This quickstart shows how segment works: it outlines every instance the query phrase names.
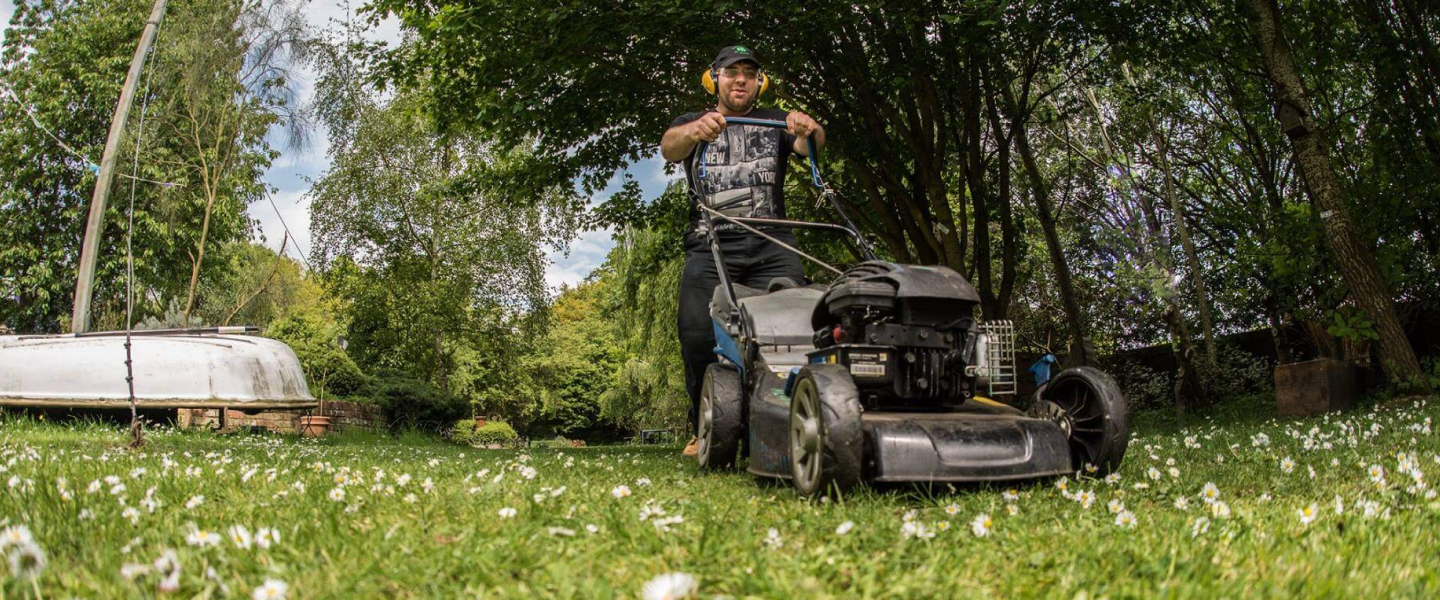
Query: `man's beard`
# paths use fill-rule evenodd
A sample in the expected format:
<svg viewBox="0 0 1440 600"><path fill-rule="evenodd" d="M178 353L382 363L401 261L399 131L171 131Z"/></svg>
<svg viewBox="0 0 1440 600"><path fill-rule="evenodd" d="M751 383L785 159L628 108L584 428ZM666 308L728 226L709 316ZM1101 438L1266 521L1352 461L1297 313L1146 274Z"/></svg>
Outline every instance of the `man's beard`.
<svg viewBox="0 0 1440 600"><path fill-rule="evenodd" d="M731 101L728 94L720 95L720 101L723 106L733 112L743 114L749 111L755 105L758 98L758 94L751 94L746 102L742 105L738 106Z"/></svg>

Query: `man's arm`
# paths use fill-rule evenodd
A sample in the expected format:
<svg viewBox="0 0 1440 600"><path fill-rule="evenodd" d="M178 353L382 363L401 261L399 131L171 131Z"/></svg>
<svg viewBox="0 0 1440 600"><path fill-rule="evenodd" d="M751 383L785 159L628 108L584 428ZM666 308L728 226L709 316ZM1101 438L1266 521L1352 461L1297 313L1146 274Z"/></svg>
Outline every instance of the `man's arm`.
<svg viewBox="0 0 1440 600"><path fill-rule="evenodd" d="M685 159L701 141L710 143L715 141L726 126L724 117L716 112L708 112L694 121L669 128L662 137L661 150L662 157L669 162L678 163Z"/></svg>
<svg viewBox="0 0 1440 600"><path fill-rule="evenodd" d="M823 127L806 114L799 112L791 112L787 117L787 131L796 137L793 147L794 152L801 156L809 156L809 145L806 139L813 137L817 151L823 148L825 141L825 133Z"/></svg>

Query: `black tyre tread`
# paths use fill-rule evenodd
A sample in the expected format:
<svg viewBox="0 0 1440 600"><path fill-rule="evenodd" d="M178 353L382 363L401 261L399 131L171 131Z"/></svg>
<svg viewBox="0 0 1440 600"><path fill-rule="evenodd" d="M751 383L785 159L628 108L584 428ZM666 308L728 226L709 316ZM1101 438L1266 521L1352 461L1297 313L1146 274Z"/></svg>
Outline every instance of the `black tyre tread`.
<svg viewBox="0 0 1440 600"><path fill-rule="evenodd" d="M804 490L799 487L799 478L795 479L797 491L806 496L816 496L848 491L861 481L864 455L864 437L861 422L862 408L859 401L859 393L845 366L829 364L813 364L803 368L798 376L810 378L815 385L823 421L822 440L822 470L816 489Z"/></svg>
<svg viewBox="0 0 1440 600"><path fill-rule="evenodd" d="M700 462L701 469L717 471L734 468L736 462L742 430L742 398L740 377L738 371L728 364L714 363L707 367L702 385L709 392L714 408L714 416L712 424L712 439L709 454L709 462ZM703 457L697 455L697 461L701 461Z"/></svg>
<svg viewBox="0 0 1440 600"><path fill-rule="evenodd" d="M1064 388L1063 383L1071 379L1078 379L1093 390L1101 401L1104 417L1101 450L1094 464L1099 469L1097 475L1104 476L1119 469L1128 445L1129 438L1128 411L1128 404L1118 385L1110 375L1094 367L1083 366L1067 369L1062 372L1046 385L1046 392ZM1084 465L1076 465L1077 469Z"/></svg>

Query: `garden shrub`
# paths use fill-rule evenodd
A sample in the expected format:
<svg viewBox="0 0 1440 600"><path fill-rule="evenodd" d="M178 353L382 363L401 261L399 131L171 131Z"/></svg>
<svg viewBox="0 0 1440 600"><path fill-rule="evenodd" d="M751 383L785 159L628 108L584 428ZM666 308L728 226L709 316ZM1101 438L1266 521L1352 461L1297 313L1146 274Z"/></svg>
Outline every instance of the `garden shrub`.
<svg viewBox="0 0 1440 600"><path fill-rule="evenodd" d="M518 439L518 434L508 423L497 421L491 421L484 426L474 430L471 444L476 445L497 444L512 444ZM473 429L473 420L470 425Z"/></svg>
<svg viewBox="0 0 1440 600"><path fill-rule="evenodd" d="M323 392L324 398L343 398L355 395L370 384L369 379L350 356L336 344L334 335L315 319L301 315L278 319L267 327L265 335L288 345L295 353L306 375L311 393L319 397Z"/></svg>
<svg viewBox="0 0 1440 600"><path fill-rule="evenodd" d="M372 396L383 409L392 432L410 428L435 433L439 433L470 414L471 408L465 400L443 392L421 381L409 379L391 379L382 381L375 386Z"/></svg>
<svg viewBox="0 0 1440 600"><path fill-rule="evenodd" d="M449 439L454 442L467 445L473 444L476 432L475 421L472 419L461 419L453 424L450 430Z"/></svg>

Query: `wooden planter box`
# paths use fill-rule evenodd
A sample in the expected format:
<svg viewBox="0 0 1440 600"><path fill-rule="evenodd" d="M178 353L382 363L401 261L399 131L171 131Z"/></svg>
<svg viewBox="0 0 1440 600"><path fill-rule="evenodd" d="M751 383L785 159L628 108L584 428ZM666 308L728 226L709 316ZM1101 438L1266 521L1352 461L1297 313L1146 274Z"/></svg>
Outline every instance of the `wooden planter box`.
<svg viewBox="0 0 1440 600"><path fill-rule="evenodd" d="M1281 416L1308 416L1346 410L1352 406L1357 393L1354 368L1346 362L1332 359L1319 359L1278 366L1275 375L1278 411Z"/></svg>

